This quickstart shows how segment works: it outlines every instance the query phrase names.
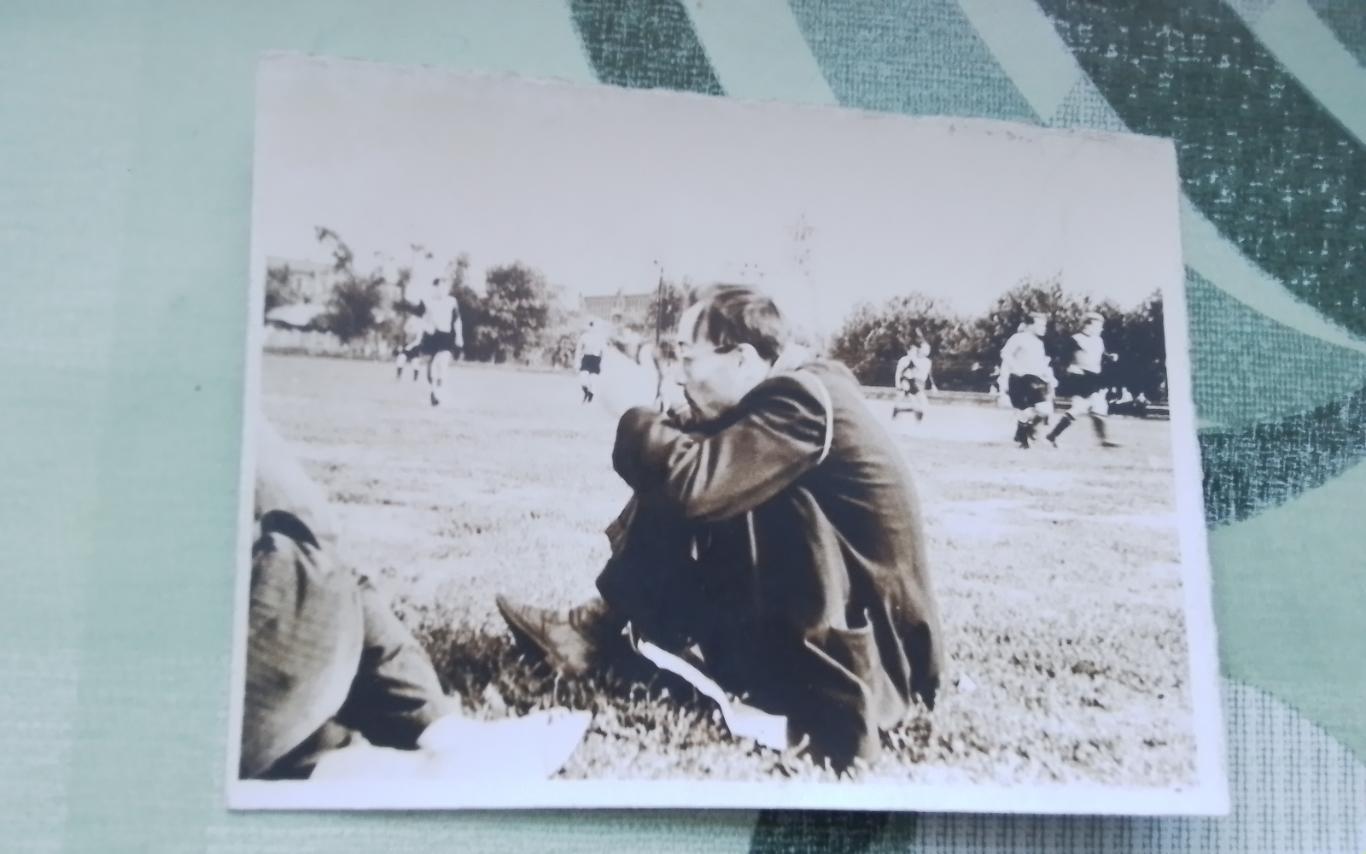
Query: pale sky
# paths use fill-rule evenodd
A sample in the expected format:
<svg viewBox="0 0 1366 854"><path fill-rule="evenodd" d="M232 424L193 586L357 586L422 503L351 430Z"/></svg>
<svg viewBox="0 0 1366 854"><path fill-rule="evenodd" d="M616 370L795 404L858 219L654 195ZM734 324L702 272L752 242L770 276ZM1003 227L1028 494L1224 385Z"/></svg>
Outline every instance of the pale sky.
<svg viewBox="0 0 1366 854"><path fill-rule="evenodd" d="M693 95L539 83L361 63L285 58L263 63L259 86L254 198L253 271L262 276L265 256L328 261L313 227L329 225L351 245L361 267L375 266L384 255L406 262L412 242L426 245L442 263L469 252L476 283L490 266L521 260L571 294L650 291L662 271L671 280L750 282L771 289L789 315L822 331L832 331L856 303L918 290L963 313L978 313L1023 276L1045 277L1060 270L1067 289L1130 306L1160 287L1176 287L1180 266L1175 160L1167 143L1152 138L1043 130L986 121L910 118L823 108L752 104Z"/></svg>

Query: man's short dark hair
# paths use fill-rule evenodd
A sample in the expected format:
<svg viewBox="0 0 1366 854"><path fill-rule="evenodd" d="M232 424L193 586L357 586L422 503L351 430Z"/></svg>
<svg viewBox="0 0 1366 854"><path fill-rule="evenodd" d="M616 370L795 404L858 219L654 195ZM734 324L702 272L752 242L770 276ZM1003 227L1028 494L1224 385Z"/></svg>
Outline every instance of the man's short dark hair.
<svg viewBox="0 0 1366 854"><path fill-rule="evenodd" d="M747 343L767 362L774 363L788 343L789 335L787 324L771 298L752 287L741 285L720 284L708 287L699 293L696 302L703 305L691 334L694 340L706 340L722 350L730 350Z"/></svg>

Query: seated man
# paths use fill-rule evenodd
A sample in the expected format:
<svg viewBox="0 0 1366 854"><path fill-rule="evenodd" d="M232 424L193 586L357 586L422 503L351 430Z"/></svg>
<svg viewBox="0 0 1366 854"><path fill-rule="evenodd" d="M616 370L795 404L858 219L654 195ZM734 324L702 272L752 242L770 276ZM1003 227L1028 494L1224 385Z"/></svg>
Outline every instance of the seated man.
<svg viewBox="0 0 1366 854"><path fill-rule="evenodd" d="M352 775L426 777L552 774L576 746L588 722L586 715L554 722L544 715L491 723L464 719L458 699L444 694L429 657L372 584L335 561L335 533L322 492L304 473L277 435L264 423L258 431L256 506L257 536L253 545L239 776L244 779L298 779Z"/></svg>
<svg viewBox="0 0 1366 854"><path fill-rule="evenodd" d="M719 286L704 292L680 320L678 350L682 391L690 417L658 413L658 407L633 407L619 419L613 465L635 495L609 532L614 552L596 582L602 597L563 614L498 600L498 607L517 637L571 675L609 663L628 620L636 634L677 651L696 645L710 674L732 694L747 695L753 705L788 718L794 736L808 736L813 753L841 767L879 750L879 731L905 719L915 698L932 707L940 677L942 654L936 604L929 583L920 509L905 460L865 403L854 376L840 364L807 358L788 344L788 330L773 301L748 287Z"/></svg>

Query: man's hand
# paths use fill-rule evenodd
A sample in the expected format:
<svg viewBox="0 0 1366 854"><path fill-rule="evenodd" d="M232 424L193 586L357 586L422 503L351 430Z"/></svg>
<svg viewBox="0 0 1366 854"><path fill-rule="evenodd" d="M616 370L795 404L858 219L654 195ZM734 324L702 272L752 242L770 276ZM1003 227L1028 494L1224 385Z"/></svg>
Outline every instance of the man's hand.
<svg viewBox="0 0 1366 854"><path fill-rule="evenodd" d="M604 349L600 374L594 380L594 401L614 419L619 419L627 410L642 406L654 406L660 385L658 366L651 360L642 365L628 358L614 347Z"/></svg>

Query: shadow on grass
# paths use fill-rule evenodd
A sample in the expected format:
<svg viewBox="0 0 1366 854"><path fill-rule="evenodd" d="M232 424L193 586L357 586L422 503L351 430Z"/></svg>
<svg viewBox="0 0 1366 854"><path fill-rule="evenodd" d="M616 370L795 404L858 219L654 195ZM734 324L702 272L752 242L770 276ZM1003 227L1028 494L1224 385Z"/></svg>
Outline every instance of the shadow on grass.
<svg viewBox="0 0 1366 854"><path fill-rule="evenodd" d="M871 766L861 765L842 774L796 750L771 750L749 739L730 735L715 704L678 675L661 670L642 657L627 657L603 672L577 678L563 677L519 647L508 633L494 633L453 618L446 608L402 602L403 617L431 658L445 690L458 695L471 717L493 719L553 708L589 711L594 718L585 740L561 776L633 779L687 779L840 781L861 778L868 770L879 776L905 777L908 767L929 758L933 736L929 720L921 713L883 736L883 754Z"/></svg>

